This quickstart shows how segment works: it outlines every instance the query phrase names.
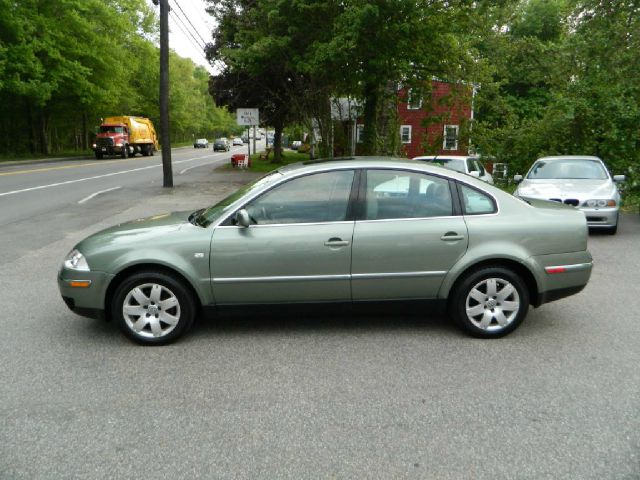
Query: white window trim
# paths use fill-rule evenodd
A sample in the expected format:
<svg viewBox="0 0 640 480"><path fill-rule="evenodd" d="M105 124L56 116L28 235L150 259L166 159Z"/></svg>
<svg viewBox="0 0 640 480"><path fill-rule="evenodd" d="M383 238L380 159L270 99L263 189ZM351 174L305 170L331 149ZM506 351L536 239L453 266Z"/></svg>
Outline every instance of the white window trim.
<svg viewBox="0 0 640 480"><path fill-rule="evenodd" d="M424 98L420 97L418 106L412 107L411 104L411 97L413 89L411 87L407 92L407 110L419 110L422 108L423 104L423 99Z"/></svg>
<svg viewBox="0 0 640 480"><path fill-rule="evenodd" d="M457 125L444 125L443 132L443 144L442 149L444 150L453 151L458 150L459 142L459 126ZM453 148L447 148L447 129L449 128L454 128L456 132L456 137L455 144Z"/></svg>
<svg viewBox="0 0 640 480"><path fill-rule="evenodd" d="M361 135L364 128L364 124L357 124L356 127L356 143L362 143L362 135Z"/></svg>
<svg viewBox="0 0 640 480"><path fill-rule="evenodd" d="M400 128L400 139L402 144L411 144L412 142L412 126L410 125L401 125ZM406 129L404 128L408 128L408 141L404 141L403 138L403 129Z"/></svg>

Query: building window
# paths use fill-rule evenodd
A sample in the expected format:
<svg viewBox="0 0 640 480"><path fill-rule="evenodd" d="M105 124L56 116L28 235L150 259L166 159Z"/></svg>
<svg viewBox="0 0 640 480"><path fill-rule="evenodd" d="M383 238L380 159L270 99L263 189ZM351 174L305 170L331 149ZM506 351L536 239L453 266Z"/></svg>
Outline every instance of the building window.
<svg viewBox="0 0 640 480"><path fill-rule="evenodd" d="M403 125L400 127L400 131L401 143L406 144L412 143L411 142L412 125Z"/></svg>
<svg viewBox="0 0 640 480"><path fill-rule="evenodd" d="M459 125L445 125L443 135L443 150L458 150L458 135Z"/></svg>
<svg viewBox="0 0 640 480"><path fill-rule="evenodd" d="M362 138L364 129L364 125L362 124L357 124L356 127L356 142L358 143L362 143Z"/></svg>
<svg viewBox="0 0 640 480"><path fill-rule="evenodd" d="M422 92L420 89L416 89L410 88L407 93L407 110L418 110L422 108L422 104L423 100L422 96Z"/></svg>

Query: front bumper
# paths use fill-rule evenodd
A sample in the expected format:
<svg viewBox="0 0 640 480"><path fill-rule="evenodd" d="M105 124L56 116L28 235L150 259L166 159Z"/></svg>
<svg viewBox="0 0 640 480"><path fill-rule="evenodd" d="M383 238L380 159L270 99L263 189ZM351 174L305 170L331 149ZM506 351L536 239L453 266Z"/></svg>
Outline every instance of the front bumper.
<svg viewBox="0 0 640 480"><path fill-rule="evenodd" d="M62 267L58 273L58 286L64 302L74 313L91 318L105 318L105 304L107 288L114 276L104 272L91 271L87 272L72 270Z"/></svg>
<svg viewBox="0 0 640 480"><path fill-rule="evenodd" d="M580 210L584 212L587 222L588 227L592 228L596 228L600 227L605 228L615 227L618 223L619 207L599 208L578 207Z"/></svg>

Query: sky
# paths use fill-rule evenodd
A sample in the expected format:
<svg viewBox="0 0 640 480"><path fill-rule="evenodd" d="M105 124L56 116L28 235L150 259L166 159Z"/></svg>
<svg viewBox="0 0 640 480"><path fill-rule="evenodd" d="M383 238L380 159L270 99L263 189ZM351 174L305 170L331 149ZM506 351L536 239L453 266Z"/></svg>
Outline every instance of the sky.
<svg viewBox="0 0 640 480"><path fill-rule="evenodd" d="M212 18L205 10L206 4L205 0L168 0L171 8L169 19L169 26L170 30L169 39L169 45L179 56L191 58L197 64L206 67L210 73L215 73L204 57L202 49L196 44L202 44L204 39L208 43L211 39L211 34L214 23ZM159 16L159 7L154 7L156 10Z"/></svg>

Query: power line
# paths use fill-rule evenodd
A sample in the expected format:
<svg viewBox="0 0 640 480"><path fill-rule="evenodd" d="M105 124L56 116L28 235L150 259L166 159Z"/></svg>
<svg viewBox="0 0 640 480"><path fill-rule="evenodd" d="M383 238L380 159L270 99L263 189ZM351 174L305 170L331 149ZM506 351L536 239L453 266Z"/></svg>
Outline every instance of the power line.
<svg viewBox="0 0 640 480"><path fill-rule="evenodd" d="M176 23L184 34L190 36L189 41L193 40L192 44L203 50L204 50L204 45L200 44L200 43L193 34L188 28L179 16L172 11L174 20L176 20L181 23L180 24Z"/></svg>
<svg viewBox="0 0 640 480"><path fill-rule="evenodd" d="M176 21L174 21L175 25L180 29L185 37L199 53L202 58L208 63L213 66L215 66L221 71L223 71L226 65L218 59L214 59L213 64L204 54L205 48L207 44L188 18L182 9L175 0L172 1L174 2L185 17L188 22L202 42L202 45L189 28L178 14L176 10L171 9L169 13Z"/></svg>
<svg viewBox="0 0 640 480"><path fill-rule="evenodd" d="M177 0L172 1L178 8L182 14L183 16L191 26L193 30L198 36L204 45L208 43L202 36L199 32L198 30L193 24L180 5Z"/></svg>

